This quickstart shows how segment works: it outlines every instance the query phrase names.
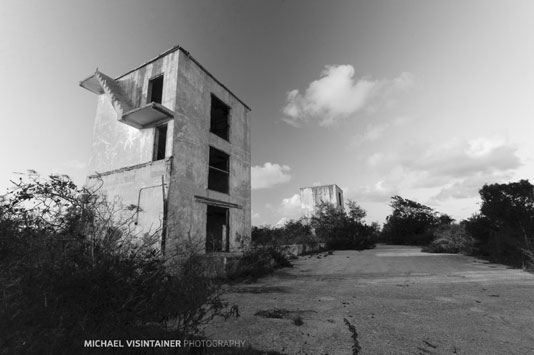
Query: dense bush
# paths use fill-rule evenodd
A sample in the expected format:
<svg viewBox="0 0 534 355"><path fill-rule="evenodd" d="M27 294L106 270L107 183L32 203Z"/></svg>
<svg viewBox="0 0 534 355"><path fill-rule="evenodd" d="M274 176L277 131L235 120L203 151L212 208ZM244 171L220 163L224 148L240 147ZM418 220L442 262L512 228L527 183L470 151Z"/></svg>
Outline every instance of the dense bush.
<svg viewBox="0 0 534 355"><path fill-rule="evenodd" d="M311 225L320 241L325 242L327 249L350 249L361 250L371 248L375 246L378 233L378 226L375 224L371 225L367 225L362 221L367 213L352 201L348 202L348 211L337 208L332 205L327 203L323 203L317 206L316 212L311 219Z"/></svg>
<svg viewBox="0 0 534 355"><path fill-rule="evenodd" d="M266 245L277 246L295 244L315 244L319 241L313 234L310 225L306 223L301 219L297 220L290 220L282 226L278 227L265 226L257 227L256 226L252 227L251 240L252 244L265 246Z"/></svg>
<svg viewBox="0 0 534 355"><path fill-rule="evenodd" d="M66 176L52 176L45 181L32 174L29 181L20 181L0 205L0 347L5 354L73 354L82 352L83 340L94 339L177 339L198 334L201 326L225 307L219 296L218 287L199 270L200 264L194 254L185 257L179 268L170 273L151 236L137 238L130 233L127 211L118 210L91 191L78 187ZM125 212L124 219L115 214Z"/></svg>
<svg viewBox="0 0 534 355"><path fill-rule="evenodd" d="M468 255L473 254L474 240L469 233L467 233L463 224L452 224L448 225L439 226L434 233L434 240L427 246L423 248L423 251L435 253L460 253Z"/></svg>
<svg viewBox="0 0 534 355"><path fill-rule="evenodd" d="M405 199L399 196L394 196L390 205L394 210L387 218L381 234L381 240L388 243L396 244L419 245L424 246L429 244L434 239L434 231L438 226L451 224L452 220L449 216L440 214L429 207L408 199Z"/></svg>
<svg viewBox="0 0 534 355"><path fill-rule="evenodd" d="M504 184L498 184L484 185L479 192L482 200L480 212L466 221L466 229L477 241L477 248L481 255L488 257L492 260L516 266L522 266L531 270L534 266L533 252L534 248L534 186L527 180Z"/></svg>
<svg viewBox="0 0 534 355"><path fill-rule="evenodd" d="M247 280L252 281L264 276L271 274L275 269L285 267L291 267L292 265L282 248L274 246L260 246L252 249L246 250L240 258L236 266L232 271L228 273L227 278L232 281L238 281Z"/></svg>
<svg viewBox="0 0 534 355"><path fill-rule="evenodd" d="M348 201L348 211L337 208L328 203L323 203L317 206L315 214L308 220L303 219L287 221L282 227L275 227L265 226L252 228L252 244L258 246L272 246L279 247L291 244L302 244L315 245L319 243L325 243L327 249L353 249L360 250L374 247L379 235L379 226L375 223L368 225L363 222L366 212L353 201Z"/></svg>

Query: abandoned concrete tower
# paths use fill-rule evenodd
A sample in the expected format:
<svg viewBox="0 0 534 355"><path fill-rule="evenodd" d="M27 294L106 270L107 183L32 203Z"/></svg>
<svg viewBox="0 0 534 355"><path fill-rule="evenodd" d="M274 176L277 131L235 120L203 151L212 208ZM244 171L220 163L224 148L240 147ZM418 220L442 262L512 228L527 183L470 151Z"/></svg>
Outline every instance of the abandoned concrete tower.
<svg viewBox="0 0 534 355"><path fill-rule="evenodd" d="M135 213L136 231L141 234L160 231L162 250L168 250L185 239L196 242L204 252L236 252L250 234L251 218L250 125L248 115L250 108L196 61L188 52L178 45L144 64L113 79L98 70L86 79L80 82L80 86L98 95L98 102L94 127L88 182L103 181L102 191L109 197L118 196L124 205L131 205Z"/></svg>
<svg viewBox="0 0 534 355"><path fill-rule="evenodd" d="M329 203L338 208L344 210L343 190L335 184L330 185L316 186L302 188L300 189L301 207L304 217L309 218L314 214L318 205L322 203Z"/></svg>

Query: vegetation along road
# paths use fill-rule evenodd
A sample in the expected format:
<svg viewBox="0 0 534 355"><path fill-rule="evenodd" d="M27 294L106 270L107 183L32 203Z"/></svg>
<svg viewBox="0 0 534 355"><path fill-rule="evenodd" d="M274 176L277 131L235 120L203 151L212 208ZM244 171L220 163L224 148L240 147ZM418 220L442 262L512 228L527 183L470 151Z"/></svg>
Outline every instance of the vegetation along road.
<svg viewBox="0 0 534 355"><path fill-rule="evenodd" d="M283 269L255 283L229 286L227 300L238 305L240 317L217 321L209 326L206 333L213 339L242 339L257 349L272 350L287 354L534 354L534 275L526 272L462 255L422 253L418 247L379 245L374 249L362 251L335 251L331 256L326 253L302 257L294 262L294 267Z"/></svg>

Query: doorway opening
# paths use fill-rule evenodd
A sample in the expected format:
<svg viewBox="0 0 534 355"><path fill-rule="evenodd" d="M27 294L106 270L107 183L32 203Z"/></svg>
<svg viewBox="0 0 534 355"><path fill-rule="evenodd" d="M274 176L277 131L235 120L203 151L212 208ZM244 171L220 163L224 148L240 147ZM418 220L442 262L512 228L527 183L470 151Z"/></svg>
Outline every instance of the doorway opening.
<svg viewBox="0 0 534 355"><path fill-rule="evenodd" d="M206 252L229 252L229 209L226 208L208 205L207 208L207 216L206 239Z"/></svg>

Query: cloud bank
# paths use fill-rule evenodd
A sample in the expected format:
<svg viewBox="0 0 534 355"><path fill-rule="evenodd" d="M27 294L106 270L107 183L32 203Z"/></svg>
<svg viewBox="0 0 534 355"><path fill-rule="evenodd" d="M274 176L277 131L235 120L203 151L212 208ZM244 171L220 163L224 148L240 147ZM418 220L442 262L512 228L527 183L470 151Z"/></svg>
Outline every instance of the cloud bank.
<svg viewBox="0 0 534 355"><path fill-rule="evenodd" d="M409 191L425 189L434 189L434 194L428 198L434 203L450 199L461 199L477 197L479 189L486 183L502 182L511 179L514 171L523 164L517 154L518 149L515 145L500 138L480 137L472 140L454 140L442 145L420 144L408 144L396 152L388 153L377 152L366 158L366 165L370 170L378 173L383 177L376 184L360 188L356 193L358 199L375 202L388 200L392 195Z"/></svg>
<svg viewBox="0 0 534 355"><path fill-rule="evenodd" d="M252 189L254 190L270 188L276 185L288 182L291 180L290 170L292 169L289 166L285 165L274 164L267 161L263 166L256 166L252 167L251 172L251 179Z"/></svg>
<svg viewBox="0 0 534 355"><path fill-rule="evenodd" d="M374 80L366 78L354 79L354 67L349 65L326 66L321 74L321 78L310 83L308 87L302 95L297 89L287 92L287 102L283 110L285 116L284 121L296 127L311 123L316 123L324 127L331 126L344 119L369 107L374 99L381 96L387 96L396 90L405 90L413 85L413 75L406 72L393 79Z"/></svg>

